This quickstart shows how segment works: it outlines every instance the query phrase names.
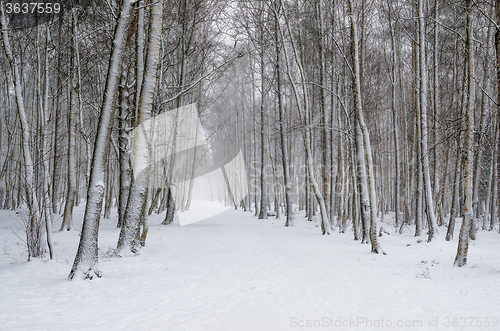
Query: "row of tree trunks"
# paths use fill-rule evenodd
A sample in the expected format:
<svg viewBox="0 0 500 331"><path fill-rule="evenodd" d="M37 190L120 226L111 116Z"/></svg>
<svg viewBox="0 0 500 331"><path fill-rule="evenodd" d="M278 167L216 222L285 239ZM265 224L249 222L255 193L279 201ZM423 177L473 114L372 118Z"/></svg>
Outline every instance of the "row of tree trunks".
<svg viewBox="0 0 500 331"><path fill-rule="evenodd" d="M248 210L253 202L257 217L266 218L273 205L277 216L284 210L286 227L293 225L292 203L297 202L309 221L320 216L322 233L327 235L335 225L344 233L352 221L355 237L371 243L373 252L382 252L377 241L377 220L389 211L395 211L395 227L402 231L406 225L415 225L415 236L421 236L428 230L428 241L432 240L450 210L446 240L452 240L456 217L463 216L462 228L469 226L467 238L461 233L456 265L464 265L466 261L466 242L476 236L476 223L482 220L483 229L495 228L498 205L498 150L499 124L491 110L496 109L491 100L491 52L473 47L483 41L487 48L494 31L498 54L498 29L490 20L487 34L473 27L492 18L474 8L485 6L465 1L466 18L453 33L465 32L465 40L446 41L450 29L441 29L452 16L439 0L406 4L381 0L388 24L382 44L390 45L371 58L370 29L369 2L350 0L345 9L334 2L315 0L309 9L301 2L268 1L241 4L257 8L252 27L247 31L253 43L248 60L242 56L245 69L231 68L237 75L248 75L239 80L235 96L236 143L243 148L247 165L257 164L252 194L241 205ZM129 38L137 32L135 73L132 57L123 66L121 59L128 43L114 40L106 86L101 108L91 112L88 99L82 100L79 48L86 47L78 39L87 21L74 9L57 37L71 31L72 36L63 55L52 53L50 31L55 35L57 25L46 26L46 39L43 30L36 28L36 52L33 56L33 93L17 88L32 81L24 78L26 69L20 66L25 57L15 43L8 55L8 38L17 32L1 31L10 68L5 73L5 81L14 84L2 88L0 97L13 105L2 110L0 121L2 156L0 160L0 205L14 208L26 201L34 206L29 212L32 229L45 225L49 237L52 212L64 210L62 230L72 229L73 208L88 185L86 210L80 250L96 261L97 236L101 207L105 200L105 217L109 217L114 199L118 199L118 225L122 228L117 253L123 255L136 252L141 224L147 234L145 211L166 212L164 224L172 224L175 209L189 209L193 180L189 186L187 199L174 202L173 163L165 164L166 189L154 189L146 173L132 175L127 143L129 127L138 125L162 110L163 103L157 108L152 99L165 100L170 93L175 95L168 103L176 107L183 106L190 96L185 90L195 75L191 55L193 38L189 34L194 1L182 0L172 5L180 24L159 34L158 58L155 69L143 68L156 60L150 54L152 33L144 32L145 10L153 11L155 2L135 1L121 3L117 34L124 15L121 11L129 4L138 22L122 25L123 34L133 25ZM406 35L402 30L400 10L412 10L416 17L414 29ZM100 274L94 262L76 262L73 268L90 277ZM92 116L101 112L94 148L88 143L94 137ZM118 142L113 132L113 112L120 110ZM119 161L109 156L110 135ZM85 169L84 142L88 153L94 150ZM374 80L375 67L388 69ZM475 101L475 83L482 91L480 100ZM413 42L413 55L403 46L406 41ZM49 64L58 69L57 78L49 72ZM151 151L142 150L142 160L150 158ZM335 20L337 14L350 16L350 20ZM466 48L466 66L462 69L464 41ZM474 71L474 61L485 65L481 70ZM404 60L403 54L414 57L411 65ZM169 66L170 57L175 59L174 69L164 68ZM342 33L350 24L351 37ZM305 174L297 172L295 166L304 167ZM470 192L472 216L467 206ZM433 27L433 44L428 38ZM343 57L344 62L336 60L336 54ZM21 168L24 176L14 176ZM195 163L185 165L194 171ZM161 81L166 72L172 76ZM379 82L391 83L380 88ZM231 201L236 207L241 201Z"/></svg>
<svg viewBox="0 0 500 331"><path fill-rule="evenodd" d="M145 121L151 118L151 113L153 105L153 98L157 80L157 75L160 53L160 44L162 21L163 6L161 0L150 5L150 17L148 45L146 56L144 76L140 97L137 123L139 126ZM147 187L149 183L149 168L139 173L134 172L128 198L127 208L125 212L124 223L121 230L116 251L118 255L124 255L137 252L139 240L139 228L144 212L145 204L145 200L147 196ZM152 146L149 144L147 149L138 145L139 139L134 139L136 144L133 149L134 153L134 162L138 163L132 169L139 169L141 164L145 164L149 167L150 155ZM150 139L153 132L143 132L146 143Z"/></svg>
<svg viewBox="0 0 500 331"><path fill-rule="evenodd" d="M24 189L25 201L28 208L26 239L28 250L28 260L32 257L41 257L45 251L46 244L43 235L44 223L43 225L42 216L39 206L45 204L45 202L42 197L42 203L38 200L35 175L35 167L31 150L30 145L32 137L24 102L21 72L21 63L16 58L11 47L9 35L9 30L6 19L5 10L2 2L0 6L0 21L2 29L2 38L5 54L11 70L12 77L17 108L21 126L21 140L23 156L24 177ZM48 234L50 256L53 257L52 250L50 217L45 217L45 228ZM42 103L41 107L45 107Z"/></svg>

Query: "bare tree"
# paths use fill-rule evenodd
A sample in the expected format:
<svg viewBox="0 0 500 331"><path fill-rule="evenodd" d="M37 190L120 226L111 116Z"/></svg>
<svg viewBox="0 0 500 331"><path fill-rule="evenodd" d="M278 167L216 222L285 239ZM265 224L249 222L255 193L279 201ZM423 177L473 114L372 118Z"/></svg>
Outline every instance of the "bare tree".
<svg viewBox="0 0 500 331"><path fill-rule="evenodd" d="M464 210L462 217L462 223L460 231L459 241L454 265L461 267L465 265L467 261L467 257L469 241L469 235L470 227L473 216L473 208L472 204L473 194L473 159L474 153L473 149L474 129L474 114L475 92L474 63L474 54L472 33L473 31L472 13L473 0L465 0L466 8L466 39L465 44L466 48L467 88L467 103L465 109L465 142L464 157L465 161L464 182L465 195Z"/></svg>
<svg viewBox="0 0 500 331"><path fill-rule="evenodd" d="M282 87L282 78L281 73L282 69L281 62L282 61L281 56L282 41L280 37L279 28L279 14L282 7L281 4L281 0L275 0L274 3L275 27L276 67L277 94L278 100L279 123L281 151L283 170L283 178L285 189L285 209L286 217L285 226L294 226L293 216L291 190L291 184L288 154L288 146L285 122L285 114Z"/></svg>
<svg viewBox="0 0 500 331"><path fill-rule="evenodd" d="M354 104L356 115L356 133L357 159L359 175L361 187L361 212L363 217L370 219L370 229L369 233L371 245L371 251L375 253L384 253L378 242L377 235L377 200L375 188L373 165L369 133L365 123L361 99L361 79L358 37L357 25L354 8L353 1L349 0L349 10L351 26L351 34L353 87Z"/></svg>
<svg viewBox="0 0 500 331"><path fill-rule="evenodd" d="M135 0L124 0L121 5L120 12L115 30L112 52L110 57L104 97L100 111L98 130L96 139L94 145L94 151L92 159L92 166L82 230L78 249L75 260L68 278L72 279L78 274L83 274L83 277L91 279L95 276L100 277L102 274L98 267L98 235L104 192L104 178L110 141L112 118L114 110L115 96L119 85L121 64L124 51L128 28L130 23L132 6Z"/></svg>
<svg viewBox="0 0 500 331"><path fill-rule="evenodd" d="M43 236L41 215L38 206L33 159L30 146L31 140L30 124L26 113L23 93L22 88L22 82L20 70L21 62L17 60L13 53L10 43L9 30L6 19L3 0L0 4L1 17L0 18L2 30L2 37L5 54L11 70L18 113L21 126L24 175L24 183L25 199L29 212L26 231L27 233L28 259L31 257L40 257L44 251L44 246L42 240Z"/></svg>
<svg viewBox="0 0 500 331"><path fill-rule="evenodd" d="M150 118L153 105L153 99L157 78L157 73L160 54L160 44L163 8L162 1L158 1L150 6L150 17L148 45L146 57L146 64L139 102L139 120L137 120L139 125ZM130 190L127 207L125 214L124 223L121 230L117 248L117 254L120 255L137 252L139 237L139 226L144 210L144 206L147 195L148 175L147 177L148 169L139 173L134 173ZM135 139L134 154L134 160L137 164L133 169L139 169L141 164L149 164L150 150L151 146L144 148L139 145L139 139ZM147 142L151 137L152 131L147 138L145 136Z"/></svg>
<svg viewBox="0 0 500 331"><path fill-rule="evenodd" d="M429 230L428 241L430 242L433 238L434 234L437 230L436 219L435 217L431 183L429 165L428 141L427 120L427 106L428 98L427 94L428 88L428 78L426 52L425 25L424 14L424 0L418 0L419 41L419 50L420 54L419 59L420 63L419 67L420 71L420 88L419 92L420 102L420 136L419 138L421 146L420 151L422 166L425 188L426 208L429 221Z"/></svg>
<svg viewBox="0 0 500 331"><path fill-rule="evenodd" d="M72 227L73 210L77 193L77 180L76 157L76 150L77 112L78 108L77 101L77 86L78 82L77 71L77 65L76 54L78 45L77 40L77 18L76 11L72 9L72 23L73 31L71 53L71 66L69 71L71 76L68 80L70 95L70 109L68 119L68 135L69 139L68 144L68 162L67 167L68 171L67 184L68 189L63 219L59 232L65 230L70 231Z"/></svg>
<svg viewBox="0 0 500 331"><path fill-rule="evenodd" d="M289 76L291 85L293 90L293 94L298 107L304 129L303 129L305 156L305 160L308 180L312 188L320 209L322 235L330 234L331 227L329 222L324 198L322 194L314 173L315 167L312 152L311 123L310 125L311 112L309 98L308 86L303 65L303 59L299 54L303 54L301 36L299 32L298 37L298 44L295 40L292 30L290 21L284 10L284 19L286 24L292 50L300 79L300 92L293 80L286 48L284 53L287 65L287 73ZM301 99L300 95L304 96Z"/></svg>

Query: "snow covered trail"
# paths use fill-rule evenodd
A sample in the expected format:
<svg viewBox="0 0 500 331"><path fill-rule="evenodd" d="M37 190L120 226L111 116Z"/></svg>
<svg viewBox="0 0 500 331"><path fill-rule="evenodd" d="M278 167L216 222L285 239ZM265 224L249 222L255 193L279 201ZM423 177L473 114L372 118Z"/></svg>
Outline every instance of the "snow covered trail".
<svg viewBox="0 0 500 331"><path fill-rule="evenodd" d="M298 216L295 228L284 228L280 219L257 220L251 213L229 210L207 220L182 227L161 225L162 215L151 217L147 244L138 256L122 258L109 257L106 253L115 247L119 233L115 227L116 219L102 220L100 236L100 266L104 278L88 281L68 281L67 277L76 252L79 238L78 231L54 233L57 261L25 261L22 231L16 225L19 217L13 212L0 211L0 242L3 248L0 257L0 330L207 330L212 331L253 330L386 330L500 330L500 255L498 251L500 235L492 232L480 232L478 241L471 245L468 265L463 268L452 267L457 242L445 242L442 233L430 244L420 242L409 234L384 236L380 239L387 256L371 254L369 245L362 245L352 240L352 233L321 236L319 228ZM82 219L83 207L77 207L77 219ZM390 231L390 225L381 224ZM496 328L492 323L497 318Z"/></svg>

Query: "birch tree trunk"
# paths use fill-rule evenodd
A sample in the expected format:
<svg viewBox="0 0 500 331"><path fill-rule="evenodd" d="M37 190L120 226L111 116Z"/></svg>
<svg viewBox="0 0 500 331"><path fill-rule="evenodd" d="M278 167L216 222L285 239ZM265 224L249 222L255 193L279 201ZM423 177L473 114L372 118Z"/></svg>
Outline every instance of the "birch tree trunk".
<svg viewBox="0 0 500 331"><path fill-rule="evenodd" d="M400 171L399 166L399 137L398 132L397 109L397 56L396 39L393 18L393 6L392 2L389 2L389 25L391 37L392 59L392 68L391 91L391 104L393 125L394 153L395 172L394 179L395 177L394 186L394 194L395 202L394 200L395 219L396 227L399 227L399 186Z"/></svg>
<svg viewBox="0 0 500 331"><path fill-rule="evenodd" d="M76 34L74 33L72 40L71 55L71 68L70 70L71 78L69 82L70 86L70 99L69 103L70 109L68 116L68 164L67 162L68 176L67 183L68 187L67 196L63 218L63 222L59 231L65 230L70 231L72 228L73 210L77 193L76 180L77 182L76 167L76 133L77 103L76 99L77 95L76 89L77 91L76 50L77 45L76 40ZM76 33L76 14L75 10L72 10L72 29Z"/></svg>
<svg viewBox="0 0 500 331"><path fill-rule="evenodd" d="M496 143L498 138L498 132L496 128L496 124L497 120L495 120L494 125L493 132L494 130L493 136L490 142L494 146L491 155L489 166L489 170L487 186L487 191L485 200L486 204L485 209L483 224L483 229L486 230L486 229L490 231L494 229L495 221L492 217L491 209L495 204L495 200L492 200L492 187L494 186L493 181L496 181L496 175L494 177L496 156L498 151L498 144Z"/></svg>
<svg viewBox="0 0 500 331"><path fill-rule="evenodd" d="M60 163L59 165L60 154L58 146L59 140L59 136L61 113L61 105L60 101L61 95L61 79L60 75L57 75L56 83L56 87L57 91L56 93L54 121L54 135L53 146L54 150L53 161L52 184L52 211L55 215L58 211L57 210L59 186L59 181ZM61 33L63 20L60 20L58 27L58 48L61 49L63 41L62 42ZM60 72L62 63L62 58L61 53L59 51L57 61L57 72Z"/></svg>
<svg viewBox="0 0 500 331"><path fill-rule="evenodd" d="M281 0L277 0L275 3L275 31L276 53L276 73L277 87L278 109L279 115L280 137L281 150L283 170L283 178L285 189L285 212L286 216L285 227L290 227L294 225L292 205L290 171L289 171L288 148L287 137L285 123L285 112L283 102L281 69L281 49L282 41L279 36L279 13L281 6Z"/></svg>
<svg viewBox="0 0 500 331"><path fill-rule="evenodd" d="M45 249L42 244L41 218L36 191L36 185L34 175L34 166L30 146L31 140L30 125L27 118L22 90L22 82L20 68L20 63L14 56L10 43L7 23L4 10L4 4L2 0L0 3L2 35L3 44L6 57L12 72L17 109L20 120L21 128L21 140L24 165L25 199L29 212L27 228L28 261L32 257L41 257Z"/></svg>
<svg viewBox="0 0 500 331"><path fill-rule="evenodd" d="M323 194L328 216L330 215L329 209L331 177L329 145L330 140L329 137L330 133L329 120L326 104L325 90L326 86L325 51L325 32L323 14L323 0L317 0L317 16L319 35L318 50L319 56L320 78L320 99L321 121L322 128L321 129L321 136L323 157L322 162L322 174Z"/></svg>
<svg viewBox="0 0 500 331"><path fill-rule="evenodd" d="M9 139L4 139L4 134L5 112L5 108L0 106L0 169L2 169L0 172L0 209L5 208L4 205L5 199L7 195L5 182L5 178L7 178L7 173L3 174L4 168L6 172L8 163L6 158L5 141ZM7 94L8 87L4 86L0 92ZM7 104L9 98L7 96ZM7 149L8 150L10 146L8 146Z"/></svg>
<svg viewBox="0 0 500 331"><path fill-rule="evenodd" d="M452 198L450 214L447 233L444 240L448 241L452 240L454 235L454 231L456 219L458 212L458 207L459 201L458 201L460 181L461 156L461 146L460 141L457 141L457 151L454 174L454 179L452 191Z"/></svg>
<svg viewBox="0 0 500 331"><path fill-rule="evenodd" d="M488 126L488 116L486 116L486 93L483 91L481 98L479 128L477 134L477 148L475 148L475 153L473 169L474 173L473 194L473 219L470 231L470 237L472 240L476 240L477 229L476 222L479 217L479 205L480 201L479 194L481 180L482 168L481 162L483 158L485 132ZM487 89L488 85L488 77L489 57L485 56L484 62L483 83L483 89ZM486 49L489 50L490 46L491 26L489 26L487 34ZM482 229L486 231L486 224L483 223ZM484 221L486 218L486 214L483 219Z"/></svg>
<svg viewBox="0 0 500 331"><path fill-rule="evenodd" d="M413 43L414 47L414 55L415 59L414 63L416 76L414 81L415 85L414 105L415 115L413 118L414 122L414 131L412 148L415 152L411 161L415 160L416 161L411 163L414 165L416 174L416 200L415 205L416 209L415 214L415 236L421 236L423 229L423 209L424 204L423 199L424 183L421 158L422 155L421 150L421 144L419 143L421 134L420 135L421 130L420 113L421 110L419 93L420 89L418 82L421 74L420 67L420 55L419 46L417 43Z"/></svg>
<svg viewBox="0 0 500 331"><path fill-rule="evenodd" d="M466 123L465 128L466 131L464 155L465 160L464 183L465 194L464 211L462 218L459 241L454 265L461 267L465 265L467 261L470 225L473 217L473 208L472 204L473 194L473 159L474 153L473 149L474 131L474 114L475 92L474 67L474 56L472 36L473 31L472 18L472 0L466 0L466 42L465 40L466 54L467 82L467 104L465 110L465 118Z"/></svg>
<svg viewBox="0 0 500 331"><path fill-rule="evenodd" d="M120 127L119 148L119 162L120 172L119 183L120 187L118 201L118 220L117 227L123 227L130 192L132 173L129 151L128 140L129 140L128 127L131 121L127 118L129 113L128 104L128 99L129 93L127 85L127 78L122 67L121 85L119 88L119 105L120 109L119 122ZM140 0L137 4L138 8L137 15L136 46L135 72L136 80L136 90L134 96L132 119L134 125L137 125L137 121L140 117L139 112L139 104L143 79L144 73L144 1Z"/></svg>
<svg viewBox="0 0 500 331"><path fill-rule="evenodd" d="M139 105L139 114L141 118L137 121L139 125L150 118L153 105L153 98L157 80L157 73L160 55L160 45L163 10L162 1L158 1L150 6L150 16L149 33L144 78L141 90ZM145 200L147 196L147 187L149 179L147 175L148 168L140 173L134 173L128 199L127 209L125 213L124 223L121 230L116 251L117 255L124 255L137 252L139 245L139 229L141 218L143 214L145 206ZM140 140L136 138L134 149L135 156L133 161L137 163L134 169L143 168L139 165L145 164L149 167L149 161L151 144L146 148L142 147L138 144ZM146 143L151 137L153 130L145 138Z"/></svg>
<svg viewBox="0 0 500 331"><path fill-rule="evenodd" d="M121 83L119 89L119 95L118 100L120 112L119 117L119 143L118 141L119 149L119 181L118 204L118 220L117 227L122 227L124 223L124 220L128 199L131 182L131 174L130 161L128 149L128 143L129 137L128 132L129 122L127 118L129 113L127 81L125 73L122 73Z"/></svg>
<svg viewBox="0 0 500 331"><path fill-rule="evenodd" d="M77 274L81 274L85 279L92 279L94 276L101 277L102 274L98 267L98 236L100 219L101 215L104 191L104 176L110 142L110 138L112 126L112 118L114 110L115 97L119 83L121 64L124 51L128 27L130 22L132 6L135 0L123 0L115 29L113 45L110 58L105 91L99 119L98 130L94 146L94 150L92 160L92 166L89 187L87 193L87 199L80 242L73 266L68 277L72 280Z"/></svg>
<svg viewBox="0 0 500 331"><path fill-rule="evenodd" d="M307 83L303 66L302 60L299 55L298 47L301 47L300 34L299 35L299 45L297 46L295 42L289 20L284 10L284 17L291 42L291 46L299 73L301 86L301 90L303 98L303 107L301 107L299 92L291 76L289 77L297 105L299 109L299 114L301 114L304 127L304 137L305 159L307 174L310 183L313 189L315 196L320 208L322 235L330 234L331 228L326 210L325 201L315 176L314 169L314 162L312 153L311 138L310 115L309 95L307 87ZM286 48L284 52L287 64L287 71L290 76L290 66L288 62L288 58ZM310 203L309 212L312 212L314 208L312 203Z"/></svg>
<svg viewBox="0 0 500 331"><path fill-rule="evenodd" d="M495 19L496 23L495 40L496 61L495 66L496 70L497 90L497 110L497 118L496 137L500 137L500 72L500 0L495 0ZM494 225L497 221L498 204L496 203L498 195L498 181L500 178L500 151L498 145L498 141L497 139L496 153L496 171L495 175L496 179L493 185L492 210L491 229Z"/></svg>
<svg viewBox="0 0 500 331"><path fill-rule="evenodd" d="M428 98L427 94L428 88L428 75L426 63L425 31L424 12L423 5L424 7L424 0L418 0L419 42L419 50L420 54L419 58L420 64L420 91L419 95L420 99L420 113L421 133L420 131L421 157L425 189L425 195L427 206L427 211L429 219L429 228L428 243L432 240L437 229L433 200L429 166L428 139L427 116L427 106Z"/></svg>
<svg viewBox="0 0 500 331"><path fill-rule="evenodd" d="M181 201L177 202L174 199L176 187L172 182L173 180L173 170L177 161L176 158L176 154L174 153L171 158L168 166L167 179L167 209L165 217L162 223L164 225L172 224L174 219L176 208L176 204L180 203L181 209L185 208ZM180 35L180 42L179 40L180 48L179 50L180 54L180 68L178 76L179 89L181 92L185 83L186 59L187 56L186 51L186 41L185 39L187 27L188 3L189 0L182 0L179 5L182 6L181 14L182 18L182 31ZM177 131L179 113L177 110L175 117L175 127L172 140L172 150L177 150L178 138L177 140L178 129ZM179 94L176 100L176 108L183 106L184 95Z"/></svg>
<svg viewBox="0 0 500 331"><path fill-rule="evenodd" d="M267 196L266 169L266 139L265 130L266 126L265 122L266 118L265 97L266 97L265 84L265 72L264 49L264 41L263 37L264 29L261 25L260 34L260 44L261 50L259 51L260 63L260 80L261 84L260 89L261 98L260 103L260 142L261 146L260 179L260 211L258 219L268 219L267 211L268 207L267 204L268 194Z"/></svg>
<svg viewBox="0 0 500 331"><path fill-rule="evenodd" d="M49 85L50 81L49 76L49 54L50 34L49 27L47 24L46 29L46 36L45 59L44 63L45 67L45 81L44 98L41 104L42 134L42 145L43 165L44 177L43 181L44 203L44 210L48 245L50 257L52 259L56 256L53 248L52 233L52 223L53 219L52 217L50 187L50 174L49 170L50 168L48 156L49 152L48 142L49 136L48 127L49 121L48 117L49 109Z"/></svg>
<svg viewBox="0 0 500 331"><path fill-rule="evenodd" d="M438 137L438 122L437 118L439 113L440 104L439 85L439 63L438 58L439 36L439 26L438 22L439 16L439 0L434 0L434 24L433 63L434 78L433 83L433 89L432 94L434 99L433 124L433 129L432 142L433 146L432 153L433 156L434 186L433 196L435 200L436 210L436 215L439 207L438 196L439 189L438 162L438 143L437 145Z"/></svg>
<svg viewBox="0 0 500 331"><path fill-rule="evenodd" d="M369 134L365 123L361 100L360 59L358 41L357 23L354 13L354 9L353 0L349 0L349 12L351 23L351 40L353 72L353 92L354 104L356 115L356 131L357 159L359 175L361 187L361 212L363 216L370 219L370 227L369 234L371 245L371 251L375 253L384 253L378 242L377 235L377 201L374 180L373 164Z"/></svg>

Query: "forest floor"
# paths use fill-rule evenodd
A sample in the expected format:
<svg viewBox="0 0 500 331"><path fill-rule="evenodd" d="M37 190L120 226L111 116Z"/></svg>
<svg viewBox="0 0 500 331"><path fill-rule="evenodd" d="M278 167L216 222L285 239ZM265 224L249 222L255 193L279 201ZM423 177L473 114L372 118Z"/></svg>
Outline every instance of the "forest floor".
<svg viewBox="0 0 500 331"><path fill-rule="evenodd" d="M230 210L200 222L181 227L178 223L168 226L161 226L162 215L151 216L147 243L137 256L119 258L110 256L119 236L114 210L111 219L102 219L99 239L101 279L69 281L67 277L76 253L84 206L75 209L75 231L53 233L57 260L37 259L27 263L21 217L13 211L0 211L0 330L196 330L231 331L318 330L327 329L350 330L500 330L500 235L496 232L479 232L477 241L470 244L468 264L462 268L452 266L458 241L447 242L443 239L446 231L443 227L433 243L425 243L425 237L414 238L408 229L402 234L396 234L390 224L378 223L391 233L379 238L387 256L370 253L370 246L353 241L352 231L322 236L316 222L308 222L301 216L296 216L296 227L283 228L283 219L257 220L252 213ZM455 238L461 225L457 224Z"/></svg>

